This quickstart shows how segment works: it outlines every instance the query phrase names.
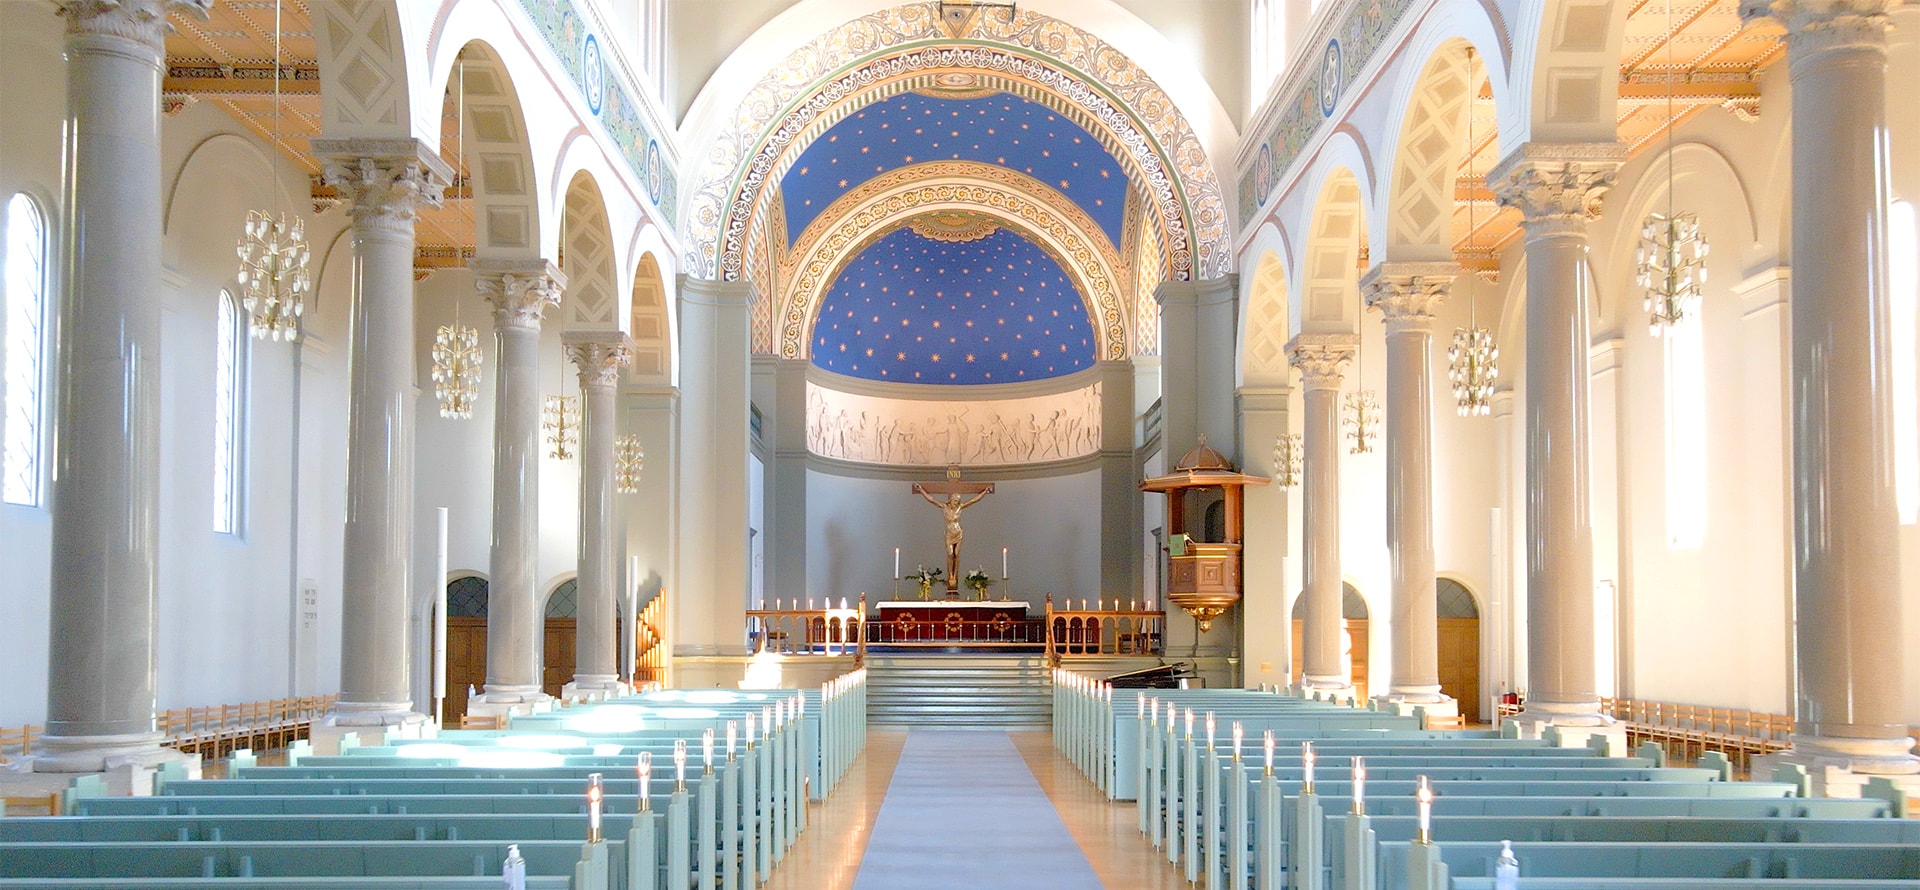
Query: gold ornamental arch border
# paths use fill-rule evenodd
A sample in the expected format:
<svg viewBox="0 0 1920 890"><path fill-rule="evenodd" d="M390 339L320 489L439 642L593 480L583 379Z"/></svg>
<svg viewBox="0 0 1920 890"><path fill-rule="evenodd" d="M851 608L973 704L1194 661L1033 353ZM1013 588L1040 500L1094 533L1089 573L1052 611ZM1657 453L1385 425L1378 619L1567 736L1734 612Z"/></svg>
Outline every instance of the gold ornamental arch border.
<svg viewBox="0 0 1920 890"><path fill-rule="evenodd" d="M922 181L872 196L867 203L840 216L792 265L794 282L782 303L778 350L783 358L800 359L810 357L810 335L825 291L858 252L918 215L937 210L957 209L991 216L1023 235L1054 257L1082 294L1099 337L1099 354L1102 360L1124 360L1127 356L1127 328L1113 267L1091 239L1074 228L1070 219L1046 202L1000 183L976 181L949 181L930 183Z"/></svg>
<svg viewBox="0 0 1920 890"><path fill-rule="evenodd" d="M1222 191L1200 140L1170 97L1126 55L1097 36L1057 19L1027 11L972 18L963 44L937 19L932 4L916 3L886 9L848 21L789 54L741 98L739 115L713 141L695 188L689 191L687 269L709 277L737 278L741 273L749 220L780 156L804 138L816 117L836 109L844 98L885 77L869 59L886 53L900 53L884 60L896 71L927 70L937 66L978 68L982 59L1029 76L1051 108L1068 112L1079 123L1088 112L1106 126L1088 128L1098 138L1105 130L1133 150L1115 152L1117 158L1141 164L1141 183L1154 183L1153 170L1175 196L1170 220L1182 223L1165 238L1175 278L1227 275L1232 263Z"/></svg>

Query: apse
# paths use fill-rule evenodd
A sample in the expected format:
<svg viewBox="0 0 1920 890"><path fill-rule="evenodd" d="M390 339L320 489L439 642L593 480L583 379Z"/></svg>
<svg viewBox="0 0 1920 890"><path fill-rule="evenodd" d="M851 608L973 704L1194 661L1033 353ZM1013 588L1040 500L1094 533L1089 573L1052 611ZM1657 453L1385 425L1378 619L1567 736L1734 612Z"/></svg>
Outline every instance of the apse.
<svg viewBox="0 0 1920 890"><path fill-rule="evenodd" d="M812 363L826 371L873 380L913 384L1004 384L1049 379L1089 368L1096 360L1096 338L1081 293L1055 258L1018 233L988 221L957 215L920 219L873 242L849 261L828 291L813 330Z"/></svg>

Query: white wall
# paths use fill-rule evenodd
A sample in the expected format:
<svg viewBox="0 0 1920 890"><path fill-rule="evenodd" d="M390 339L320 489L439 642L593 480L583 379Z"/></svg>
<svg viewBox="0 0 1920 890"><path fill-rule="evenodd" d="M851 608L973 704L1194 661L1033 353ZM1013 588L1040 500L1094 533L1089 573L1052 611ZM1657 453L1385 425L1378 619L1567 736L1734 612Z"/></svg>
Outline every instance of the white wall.
<svg viewBox="0 0 1920 890"><path fill-rule="evenodd" d="M964 511L960 573L979 567L998 579L1002 546L1010 549L1011 598L1028 600L1037 612L1049 591L1059 600L1099 597L1099 471L1090 470L1057 477L994 482L997 491ZM866 592L870 603L892 597L893 549L899 546L903 573L910 573L919 565L945 567L943 519L940 511L912 492L908 481L853 478L812 470L808 471L808 595L852 599ZM918 590L902 581L901 596L917 598ZM1008 594L997 581L991 591L996 596Z"/></svg>

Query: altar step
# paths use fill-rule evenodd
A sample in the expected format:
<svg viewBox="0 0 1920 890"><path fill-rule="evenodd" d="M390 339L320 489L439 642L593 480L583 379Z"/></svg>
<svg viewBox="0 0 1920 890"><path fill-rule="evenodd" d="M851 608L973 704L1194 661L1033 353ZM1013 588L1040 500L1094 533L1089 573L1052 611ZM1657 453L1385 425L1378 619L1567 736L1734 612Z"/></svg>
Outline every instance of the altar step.
<svg viewBox="0 0 1920 890"><path fill-rule="evenodd" d="M1051 719L1050 672L1043 655L918 654L870 655L865 659L868 670L868 723L876 727L937 729L1020 730L1047 729Z"/></svg>

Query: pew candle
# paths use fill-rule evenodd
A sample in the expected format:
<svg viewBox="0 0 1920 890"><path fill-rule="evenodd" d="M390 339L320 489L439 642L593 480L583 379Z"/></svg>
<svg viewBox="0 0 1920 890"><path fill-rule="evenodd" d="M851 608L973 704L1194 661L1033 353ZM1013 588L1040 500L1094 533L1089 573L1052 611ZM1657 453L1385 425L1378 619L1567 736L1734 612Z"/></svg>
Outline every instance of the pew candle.
<svg viewBox="0 0 1920 890"><path fill-rule="evenodd" d="M1264 776L1273 776L1273 760L1275 749L1275 738L1273 730L1269 729L1264 732L1264 753L1265 759Z"/></svg>
<svg viewBox="0 0 1920 890"><path fill-rule="evenodd" d="M1190 743L1193 737L1193 730L1195 718L1195 714L1190 706L1185 712L1185 739Z"/></svg>
<svg viewBox="0 0 1920 890"><path fill-rule="evenodd" d="M1232 761L1236 763L1240 762L1242 745L1244 733L1243 724L1239 721L1234 721L1231 728L1233 752L1232 755Z"/></svg>
<svg viewBox="0 0 1920 890"><path fill-rule="evenodd" d="M602 805L604 792L601 773L590 773L588 777L587 797L589 822L587 843L599 843L602 839Z"/></svg>
<svg viewBox="0 0 1920 890"><path fill-rule="evenodd" d="M729 763L735 760L735 751L738 726L736 721L728 720L726 726L726 758Z"/></svg>
<svg viewBox="0 0 1920 890"><path fill-rule="evenodd" d="M755 715L750 712L745 715L745 743L746 749L749 753L754 750L756 737L755 730Z"/></svg>
<svg viewBox="0 0 1920 890"><path fill-rule="evenodd" d="M1431 825L1433 793L1427 776L1421 774L1418 778L1416 797L1418 808L1417 842L1424 844L1431 844Z"/></svg>
<svg viewBox="0 0 1920 890"><path fill-rule="evenodd" d="M703 731L702 743L703 759L703 775L709 776L713 775L713 760L715 737L715 731L709 727Z"/></svg>
<svg viewBox="0 0 1920 890"><path fill-rule="evenodd" d="M1365 815L1364 795L1366 773L1362 756L1353 756L1352 761L1352 773L1353 795L1352 813L1360 815Z"/></svg>
<svg viewBox="0 0 1920 890"><path fill-rule="evenodd" d="M1213 711L1208 711L1205 719L1207 750L1211 753L1215 748L1216 726L1216 717Z"/></svg>
<svg viewBox="0 0 1920 890"><path fill-rule="evenodd" d="M652 752L644 751L639 754L637 769L639 784L638 812L644 814L649 813L651 809L650 802L650 784L652 765Z"/></svg>
<svg viewBox="0 0 1920 890"><path fill-rule="evenodd" d="M687 747L685 739L676 739L673 757L675 764L675 793L686 791L685 778L685 764L687 756Z"/></svg>
<svg viewBox="0 0 1920 890"><path fill-rule="evenodd" d="M1302 746L1303 786L1304 793L1314 793L1314 771L1317 758L1311 741L1303 741Z"/></svg>

